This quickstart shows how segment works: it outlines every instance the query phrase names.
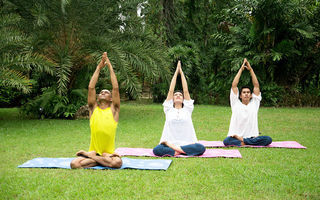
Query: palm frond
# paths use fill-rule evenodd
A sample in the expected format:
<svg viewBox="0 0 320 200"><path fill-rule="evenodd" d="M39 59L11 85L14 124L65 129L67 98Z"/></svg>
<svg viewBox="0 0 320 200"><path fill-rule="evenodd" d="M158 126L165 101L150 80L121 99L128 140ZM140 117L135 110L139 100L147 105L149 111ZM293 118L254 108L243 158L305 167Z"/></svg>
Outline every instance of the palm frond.
<svg viewBox="0 0 320 200"><path fill-rule="evenodd" d="M15 70L12 70L4 68L0 68L0 85L4 87L8 87L15 88L19 90L24 93L30 93L31 91L32 81L30 80L20 72Z"/></svg>

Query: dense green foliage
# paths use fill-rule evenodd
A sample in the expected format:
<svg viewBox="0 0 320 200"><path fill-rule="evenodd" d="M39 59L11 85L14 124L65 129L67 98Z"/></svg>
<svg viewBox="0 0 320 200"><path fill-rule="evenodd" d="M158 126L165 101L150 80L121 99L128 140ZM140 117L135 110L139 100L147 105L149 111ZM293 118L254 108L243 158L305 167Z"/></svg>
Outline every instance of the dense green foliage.
<svg viewBox="0 0 320 200"><path fill-rule="evenodd" d="M320 106L320 76L319 27L320 5L318 1L310 0L296 1L269 0L215 1L210 0L202 1L191 0L181 1L165 0L167 1L151 1L149 24L157 34L165 41L172 51L176 51L178 56L183 60L183 64L191 62L194 70L189 80L194 98L200 103L219 103L226 104L232 80L239 68L244 57L248 58L259 79L264 98L263 105L281 106L295 105ZM240 85L251 85L249 74L243 74ZM187 54L187 48L193 49L194 54ZM183 51L183 55L178 54Z"/></svg>
<svg viewBox="0 0 320 200"><path fill-rule="evenodd" d="M4 161L0 163L0 199L111 199L115 200L132 199L200 199L253 199L273 199L277 200L290 199L302 200L309 199L319 199L320 195L320 148L319 144L320 114L320 108L260 108L259 115L259 130L266 135L270 135L274 141L296 140L308 149L252 148L238 148L243 158L154 158L158 159L173 159L172 163L167 171L133 170L96 170L38 169L22 169L16 167L31 159L38 157L72 157L80 149L88 150L90 140L89 120L58 120L54 119L34 120L19 118L17 109L2 109L0 111L0 135L1 157ZM159 142L164 122L164 114L161 104L149 105L126 104L122 105L116 140L116 148L121 147L152 148ZM196 105L193 114L193 121L198 139L207 140L223 140L227 134L231 112L230 107L224 107L208 105ZM140 157L130 157L142 159L155 159Z"/></svg>
<svg viewBox="0 0 320 200"><path fill-rule="evenodd" d="M13 7L7 4L3 4L5 5L1 5L0 16L0 89L1 91L7 88L14 88L23 93L31 93L31 87L34 83L29 77L31 71L38 73L44 73L53 74L51 69L52 63L47 59L43 56L32 51L33 46L31 43L31 39L23 30L23 25L21 17L19 14L15 13Z"/></svg>
<svg viewBox="0 0 320 200"><path fill-rule="evenodd" d="M72 117L78 108L86 103L86 89L90 78L103 51L107 51L118 78L122 92L127 94L131 98L136 98L141 93L143 84L153 84L159 77L167 82L169 73L167 62L167 55L165 47L151 32L143 27L141 18L137 16L136 11L139 1L132 1L128 3L123 3L119 6L121 2L116 0L112 1L54 1L50 2L28 1L17 1L13 0L0 2L6 7L1 8L4 13L17 15L20 21L22 31L30 45L30 55L36 55L41 54L51 65L44 63L40 65L50 69L51 74L29 70L29 81L35 82L32 88L25 84L23 92L31 93L29 100L22 110L29 114L42 114L46 117ZM98 88L108 87L110 82L107 69L100 75L101 82ZM20 46L12 47L18 49L25 45L20 42ZM4 64L3 68L9 70L10 66ZM8 26L4 24L3 28L5 32ZM11 57L11 62L16 62L15 58ZM5 87L9 85L3 83L0 87ZM32 67L37 66L37 63L31 63ZM6 16L2 15L4 21ZM13 84L9 86L18 87ZM5 53L10 55L10 51ZM27 67L25 63L22 67Z"/></svg>
<svg viewBox="0 0 320 200"><path fill-rule="evenodd" d="M95 1L77 0L39 1L0 0L0 91L19 91L26 94L21 102L21 95L16 95L6 92L0 97L1 105L8 106L24 104L24 111L37 115L40 108L45 117L72 117L80 105L86 104L86 87L103 51L107 51L118 78L122 96L131 99L139 98L144 90L150 88L154 101L159 102L163 101L166 95L170 79L178 59L182 60L182 66L188 80L190 93L197 103L216 104L228 104L228 97L231 83L245 56L249 60L259 79L263 96L262 104L266 106L320 106L320 100L320 21L320 3L316 0L252 0L231 1L211 0L196 1L192 0L153 0L147 1L137 0L127 1L115 0L107 1L99 0ZM98 82L98 89L110 87L109 72L104 70ZM248 73L244 73L239 85L250 85L251 81Z"/></svg>

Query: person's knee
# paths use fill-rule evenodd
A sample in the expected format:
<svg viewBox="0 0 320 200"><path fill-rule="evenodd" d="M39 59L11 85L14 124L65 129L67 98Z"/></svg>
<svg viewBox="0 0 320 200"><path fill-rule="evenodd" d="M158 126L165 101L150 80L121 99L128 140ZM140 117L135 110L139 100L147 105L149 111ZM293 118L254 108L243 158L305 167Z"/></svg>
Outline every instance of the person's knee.
<svg viewBox="0 0 320 200"><path fill-rule="evenodd" d="M121 168L122 164L122 159L120 157L117 157L113 158L113 159L111 163L111 166L109 167L116 168Z"/></svg>
<svg viewBox="0 0 320 200"><path fill-rule="evenodd" d="M226 137L223 141L223 144L226 146L231 145L230 142L230 137Z"/></svg>
<svg viewBox="0 0 320 200"><path fill-rule="evenodd" d="M196 147L199 151L199 155L202 155L206 150L205 146L199 143L194 144L196 145Z"/></svg>
<svg viewBox="0 0 320 200"><path fill-rule="evenodd" d="M164 155L163 152L163 147L161 145L157 145L153 150L154 155L159 156L163 156Z"/></svg>
<svg viewBox="0 0 320 200"><path fill-rule="evenodd" d="M75 159L71 161L70 165L71 169L75 169L80 168L82 167L78 159Z"/></svg>
<svg viewBox="0 0 320 200"><path fill-rule="evenodd" d="M268 145L272 143L272 138L269 136L265 136L266 145Z"/></svg>
<svg viewBox="0 0 320 200"><path fill-rule="evenodd" d="M229 137L225 138L223 142L225 146L241 146L241 141L235 138L228 136Z"/></svg>

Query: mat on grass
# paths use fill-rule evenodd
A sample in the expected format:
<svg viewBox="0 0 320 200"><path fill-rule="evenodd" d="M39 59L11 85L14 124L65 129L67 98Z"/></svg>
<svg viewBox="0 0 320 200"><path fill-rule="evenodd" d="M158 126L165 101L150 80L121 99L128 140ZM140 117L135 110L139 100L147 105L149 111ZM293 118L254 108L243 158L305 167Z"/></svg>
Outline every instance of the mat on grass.
<svg viewBox="0 0 320 200"><path fill-rule="evenodd" d="M172 160L164 159L140 159L122 158L123 164L121 168L119 169L131 169L152 170L167 170L171 164ZM22 168L59 168L70 169L70 165L71 161L76 158L35 158L31 160L30 160L19 166L17 167ZM112 168L100 166L95 166L87 169L118 169L116 168Z"/></svg>
<svg viewBox="0 0 320 200"><path fill-rule="evenodd" d="M206 149L205 153L203 155L199 156L193 156L179 155L174 157L202 157L209 158L216 157L235 158L243 158L238 150L234 150L214 149ZM153 149L141 148L118 148L114 151L117 153L122 156L140 156L157 157L159 157L153 154Z"/></svg>
<svg viewBox="0 0 320 200"><path fill-rule="evenodd" d="M269 148L287 148L302 149L306 149L306 147L302 145L295 141L280 141L276 142L273 142L269 145L265 146L261 146L247 145L241 147L251 147L262 148L260 147ZM228 147L230 146L225 146L222 141L211 141L199 140L198 142L206 147Z"/></svg>

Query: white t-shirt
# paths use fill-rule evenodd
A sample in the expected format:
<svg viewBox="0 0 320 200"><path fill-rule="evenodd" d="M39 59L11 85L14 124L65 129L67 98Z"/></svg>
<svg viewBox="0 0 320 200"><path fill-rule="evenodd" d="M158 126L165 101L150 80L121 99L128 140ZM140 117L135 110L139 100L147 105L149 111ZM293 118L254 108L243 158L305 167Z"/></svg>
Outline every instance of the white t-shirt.
<svg viewBox="0 0 320 200"><path fill-rule="evenodd" d="M230 124L228 135L228 136L237 135L244 138L247 138L259 136L258 123L258 112L260 104L261 98L262 100L261 93L258 96L253 93L252 92L252 97L248 105L243 104L238 97L239 97L239 90L236 96L234 93L232 89L231 88L230 97L230 102L232 110L232 114Z"/></svg>
<svg viewBox="0 0 320 200"><path fill-rule="evenodd" d="M166 141L177 146L181 146L190 144L197 143L197 139L191 117L193 110L194 106L193 104L194 100L183 100L184 107L180 109L173 108L173 100L166 100L163 104L166 119L160 142Z"/></svg>

